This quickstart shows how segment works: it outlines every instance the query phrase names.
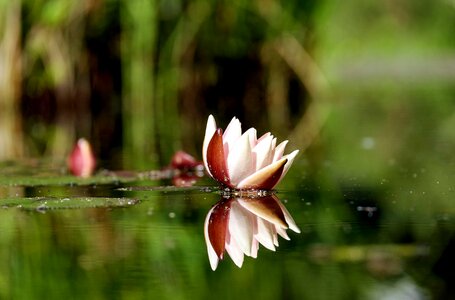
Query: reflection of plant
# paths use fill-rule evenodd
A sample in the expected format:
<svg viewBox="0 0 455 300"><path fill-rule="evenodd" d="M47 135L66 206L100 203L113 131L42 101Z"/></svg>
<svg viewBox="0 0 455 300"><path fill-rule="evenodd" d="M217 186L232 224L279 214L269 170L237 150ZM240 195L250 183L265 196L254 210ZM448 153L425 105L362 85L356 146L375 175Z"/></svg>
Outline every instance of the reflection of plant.
<svg viewBox="0 0 455 300"><path fill-rule="evenodd" d="M244 255L250 256L256 258L260 243L268 249L274 251L278 244L278 239L277 234L288 240L290 240L285 230L289 228L298 233L301 233L291 216L284 206L275 195L271 195L259 198L232 198L220 200L208 213L205 222L204 231L210 263L213 270L217 268L219 260L223 259L225 249L236 265L241 267L244 259Z"/></svg>

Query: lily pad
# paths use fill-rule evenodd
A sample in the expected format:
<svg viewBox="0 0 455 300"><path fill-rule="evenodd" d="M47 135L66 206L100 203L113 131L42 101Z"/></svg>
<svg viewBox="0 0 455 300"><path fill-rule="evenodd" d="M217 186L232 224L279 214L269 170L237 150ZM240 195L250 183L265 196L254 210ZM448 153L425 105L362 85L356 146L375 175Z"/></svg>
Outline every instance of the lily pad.
<svg viewBox="0 0 455 300"><path fill-rule="evenodd" d="M125 177L109 176L94 176L86 178L77 177L68 175L59 176L54 174L53 176L0 176L0 185L7 186L41 186L50 185L54 186L59 185L84 185L103 184L122 183L131 182L137 180L136 178Z"/></svg>
<svg viewBox="0 0 455 300"><path fill-rule="evenodd" d="M147 182L171 178L174 174L172 170L152 170L143 172L129 171L125 170L119 171L101 170L92 176L85 178L70 175L64 163L55 163L37 160L26 160L20 162L12 161L0 162L0 186L43 186L86 185L114 184L121 183L129 183L137 181L147 181Z"/></svg>
<svg viewBox="0 0 455 300"><path fill-rule="evenodd" d="M0 200L0 207L7 208L19 208L27 210L45 211L49 210L68 209L95 208L111 208L126 207L138 204L140 201L136 199L130 198L93 197L26 197L22 198L18 197L19 198L8 198Z"/></svg>
<svg viewBox="0 0 455 300"><path fill-rule="evenodd" d="M179 187L173 186L125 186L127 187L123 187L116 189L119 191L129 192L140 191L158 192L171 193L198 192L211 193L218 190L216 187L204 186Z"/></svg>

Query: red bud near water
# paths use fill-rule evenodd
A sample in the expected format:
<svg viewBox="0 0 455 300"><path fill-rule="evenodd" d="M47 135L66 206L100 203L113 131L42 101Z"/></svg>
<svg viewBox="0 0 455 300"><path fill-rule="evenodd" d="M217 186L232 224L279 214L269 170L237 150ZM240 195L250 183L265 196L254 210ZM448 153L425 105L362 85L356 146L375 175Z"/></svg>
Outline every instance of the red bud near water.
<svg viewBox="0 0 455 300"><path fill-rule="evenodd" d="M177 151L174 155L171 160L171 166L172 168L181 170L184 169L192 169L197 167L198 166L202 165L202 161L197 161L194 157L187 153L183 151Z"/></svg>
<svg viewBox="0 0 455 300"><path fill-rule="evenodd" d="M78 140L78 141L68 159L68 167L72 174L76 176L83 177L89 177L93 172L95 168L96 162L95 158L92 151L90 144L87 140L82 138Z"/></svg>

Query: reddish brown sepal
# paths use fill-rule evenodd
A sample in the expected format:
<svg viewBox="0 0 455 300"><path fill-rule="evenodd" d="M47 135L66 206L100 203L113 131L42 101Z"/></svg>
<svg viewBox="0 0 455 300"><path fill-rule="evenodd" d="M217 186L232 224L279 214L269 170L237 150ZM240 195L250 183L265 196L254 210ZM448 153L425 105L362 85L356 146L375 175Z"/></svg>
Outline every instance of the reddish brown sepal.
<svg viewBox="0 0 455 300"><path fill-rule="evenodd" d="M214 208L210 216L208 227L208 235L212 246L215 252L220 259L223 259L223 256L225 249L226 233L228 225L230 208L230 201L220 201Z"/></svg>
<svg viewBox="0 0 455 300"><path fill-rule="evenodd" d="M272 223L276 223L285 228L289 227L288 226L283 211L277 201L279 201L275 195L264 196L266 197L256 198L242 198L242 202L243 201L259 209L253 213L259 215L259 210L263 215L260 216L263 218L267 216L266 220L277 220Z"/></svg>
<svg viewBox="0 0 455 300"><path fill-rule="evenodd" d="M227 186L232 187L229 176L226 164L224 152L223 139L222 135L223 135L222 129L217 129L212 138L208 146L207 151L207 164L211 174L215 180Z"/></svg>
<svg viewBox="0 0 455 300"><path fill-rule="evenodd" d="M253 189L258 189L269 190L274 188L275 186L279 181L284 169L285 164L287 163L287 159L285 159L281 164L271 176L267 177L264 181L248 186L248 188Z"/></svg>

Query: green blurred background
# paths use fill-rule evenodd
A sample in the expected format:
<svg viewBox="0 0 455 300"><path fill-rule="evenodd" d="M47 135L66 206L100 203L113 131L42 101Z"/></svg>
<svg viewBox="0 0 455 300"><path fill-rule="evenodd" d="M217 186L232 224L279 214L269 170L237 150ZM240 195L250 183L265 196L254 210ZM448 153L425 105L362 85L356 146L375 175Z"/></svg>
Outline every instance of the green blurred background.
<svg viewBox="0 0 455 300"><path fill-rule="evenodd" d="M196 1L39 0L0 0L0 160L45 155L59 160L65 157L78 137L86 137L91 141L98 157L118 167L146 169L167 163L173 152L182 148L198 157L206 119L211 112L223 126L235 115L244 123L244 127L255 126L262 132L271 130L281 139L290 138L292 147L304 150L311 146L319 153L321 144L343 156L358 156L355 152L345 152L360 141L352 138L362 136L374 138L390 151L403 151L412 144L414 149L421 143L442 143L445 139L453 146L455 135L454 95L455 69L455 4L451 1L276 1L272 0ZM418 134L420 130L431 131L431 141L421 141Z"/></svg>

